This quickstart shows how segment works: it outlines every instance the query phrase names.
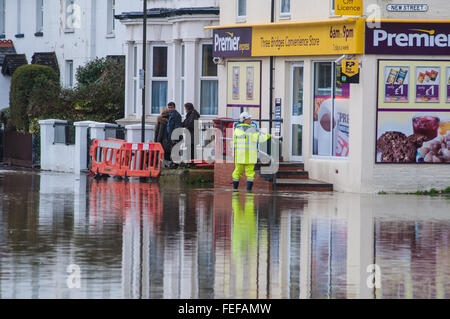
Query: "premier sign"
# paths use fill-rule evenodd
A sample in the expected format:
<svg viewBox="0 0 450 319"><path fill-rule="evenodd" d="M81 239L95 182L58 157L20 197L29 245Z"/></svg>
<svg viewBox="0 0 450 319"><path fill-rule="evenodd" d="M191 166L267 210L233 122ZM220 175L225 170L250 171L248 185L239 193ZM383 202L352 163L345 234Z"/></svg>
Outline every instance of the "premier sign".
<svg viewBox="0 0 450 319"><path fill-rule="evenodd" d="M450 55L450 23L393 23L382 22L380 28L372 28L366 27L366 31L365 50L366 54L392 54L436 55Z"/></svg>
<svg viewBox="0 0 450 319"><path fill-rule="evenodd" d="M215 29L213 32L213 57L246 57L251 56L252 29L247 27L239 28Z"/></svg>

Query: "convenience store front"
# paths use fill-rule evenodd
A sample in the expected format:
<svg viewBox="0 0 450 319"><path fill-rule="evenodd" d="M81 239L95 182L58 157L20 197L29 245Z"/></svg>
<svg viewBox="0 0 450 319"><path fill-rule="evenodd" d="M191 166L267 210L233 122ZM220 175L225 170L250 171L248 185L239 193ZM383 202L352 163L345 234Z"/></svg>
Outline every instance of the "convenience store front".
<svg viewBox="0 0 450 319"><path fill-rule="evenodd" d="M448 21L430 21L382 20L380 28L370 28L361 17L318 21L250 25L240 28L235 25L214 27L214 56L222 58L219 67L219 114L235 118L242 108L251 112L255 118L269 118L270 108L274 119L279 113L283 121L282 127L273 126L272 132L283 137L282 154L285 161L302 161L311 178L334 184L334 190L354 192L406 192L433 188L444 189L450 185L450 157L450 135L447 143L446 126L450 120L450 30ZM347 60L359 62L359 83L346 83L341 74ZM273 91L271 108L270 81L270 68L273 64ZM260 72L255 74L249 63L260 63Z"/></svg>

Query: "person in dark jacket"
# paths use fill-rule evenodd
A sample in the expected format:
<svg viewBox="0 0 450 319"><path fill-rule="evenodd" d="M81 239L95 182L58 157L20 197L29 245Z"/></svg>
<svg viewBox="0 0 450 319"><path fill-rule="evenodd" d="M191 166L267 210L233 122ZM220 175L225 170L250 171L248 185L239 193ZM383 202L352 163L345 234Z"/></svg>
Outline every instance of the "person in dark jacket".
<svg viewBox="0 0 450 319"><path fill-rule="evenodd" d="M170 161L171 159L170 155L171 153L172 144L170 140L169 141L169 136L167 132L168 119L170 114L170 112L167 108L163 108L160 115L158 116L157 121L155 128L155 137L154 141L161 144L163 148L165 153L164 156L165 161Z"/></svg>
<svg viewBox="0 0 450 319"><path fill-rule="evenodd" d="M168 107L170 114L168 120L167 131L169 139L170 140L171 140L172 132L177 128L181 127L182 121L181 115L180 114L176 109L175 103L174 102L170 102L168 103ZM176 144L179 141L177 140L173 141L172 142L172 146Z"/></svg>
<svg viewBox="0 0 450 319"><path fill-rule="evenodd" d="M200 118L200 114L196 111L193 105L193 104L188 102L184 105L186 113L186 117L184 121L182 123L182 127L186 128L189 130L191 139L191 159L194 159L195 153L194 155L195 145L194 135L195 125L195 121L199 119Z"/></svg>

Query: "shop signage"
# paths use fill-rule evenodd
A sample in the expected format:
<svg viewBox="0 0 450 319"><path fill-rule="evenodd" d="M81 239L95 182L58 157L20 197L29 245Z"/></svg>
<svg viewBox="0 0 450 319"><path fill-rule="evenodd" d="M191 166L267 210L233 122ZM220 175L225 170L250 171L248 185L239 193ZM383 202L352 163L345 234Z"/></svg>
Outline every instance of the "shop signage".
<svg viewBox="0 0 450 319"><path fill-rule="evenodd" d="M280 25L260 26L253 27L252 34L252 56L288 56L311 55L363 54L364 23L364 19L358 19L352 19L336 21L313 23L292 23Z"/></svg>
<svg viewBox="0 0 450 319"><path fill-rule="evenodd" d="M386 6L387 11L394 12L424 12L428 11L428 7L429 8L427 4L390 4Z"/></svg>
<svg viewBox="0 0 450 319"><path fill-rule="evenodd" d="M213 32L213 57L248 57L252 55L252 28L248 27L241 28L236 28L214 29Z"/></svg>
<svg viewBox="0 0 450 319"><path fill-rule="evenodd" d="M444 60L379 60L378 75L377 139L376 144L376 163L397 163L450 164L450 77L450 61Z"/></svg>
<svg viewBox="0 0 450 319"><path fill-rule="evenodd" d="M430 22L405 23L401 22L381 22L380 28L370 28L368 25L366 29L365 54L390 54L413 55L450 55L450 23L434 23Z"/></svg>
<svg viewBox="0 0 450 319"><path fill-rule="evenodd" d="M358 16L362 16L363 12L363 9L362 0L334 0L334 11L335 15L345 15Z"/></svg>
<svg viewBox="0 0 450 319"><path fill-rule="evenodd" d="M343 60L342 63L341 78L341 82L344 83L359 83L359 61L357 60Z"/></svg>

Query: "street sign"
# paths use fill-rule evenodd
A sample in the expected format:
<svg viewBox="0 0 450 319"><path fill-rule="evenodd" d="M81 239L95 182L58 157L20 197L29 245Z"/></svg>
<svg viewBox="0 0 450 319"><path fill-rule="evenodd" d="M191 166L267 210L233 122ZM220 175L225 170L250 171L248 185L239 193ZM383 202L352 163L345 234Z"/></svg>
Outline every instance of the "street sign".
<svg viewBox="0 0 450 319"><path fill-rule="evenodd" d="M341 82L344 83L359 83L359 61L357 60L343 60L342 63L341 78Z"/></svg>
<svg viewBox="0 0 450 319"><path fill-rule="evenodd" d="M390 4L385 8L390 12L424 12L428 11L429 8L427 4Z"/></svg>

